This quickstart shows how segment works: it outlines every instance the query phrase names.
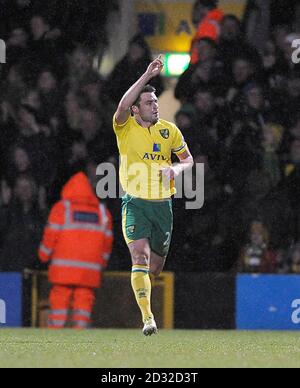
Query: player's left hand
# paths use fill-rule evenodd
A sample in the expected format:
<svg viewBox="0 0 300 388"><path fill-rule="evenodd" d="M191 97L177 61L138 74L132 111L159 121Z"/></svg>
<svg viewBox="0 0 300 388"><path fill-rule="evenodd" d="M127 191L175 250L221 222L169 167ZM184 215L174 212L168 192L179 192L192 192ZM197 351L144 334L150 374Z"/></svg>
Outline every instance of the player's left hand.
<svg viewBox="0 0 300 388"><path fill-rule="evenodd" d="M169 179L170 180L172 180L176 178L179 174L178 174L176 169L173 167L169 167L167 168L163 168L161 171L162 176L163 176Z"/></svg>

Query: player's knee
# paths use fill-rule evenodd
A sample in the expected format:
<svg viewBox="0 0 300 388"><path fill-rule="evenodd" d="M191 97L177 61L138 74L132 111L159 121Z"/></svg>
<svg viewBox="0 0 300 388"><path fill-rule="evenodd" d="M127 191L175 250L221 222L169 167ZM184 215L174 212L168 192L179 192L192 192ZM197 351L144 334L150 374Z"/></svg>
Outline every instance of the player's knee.
<svg viewBox="0 0 300 388"><path fill-rule="evenodd" d="M134 265L149 265L150 258L149 255L145 250L135 249L132 253L132 260Z"/></svg>

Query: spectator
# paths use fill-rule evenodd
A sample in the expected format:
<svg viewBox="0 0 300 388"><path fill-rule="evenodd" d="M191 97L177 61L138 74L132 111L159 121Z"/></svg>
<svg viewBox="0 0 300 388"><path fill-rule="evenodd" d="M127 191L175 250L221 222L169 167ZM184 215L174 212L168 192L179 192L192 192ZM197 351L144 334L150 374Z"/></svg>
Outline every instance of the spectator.
<svg viewBox="0 0 300 388"><path fill-rule="evenodd" d="M27 59L28 51L28 35L24 28L20 26L16 26L11 32L7 42L7 56L9 60L10 65L21 63L26 63Z"/></svg>
<svg viewBox="0 0 300 388"><path fill-rule="evenodd" d="M263 129L269 114L267 107L267 103L262 88L257 84L251 83L244 88L242 96L244 100L235 100L236 104L232 118L234 121L234 129L232 135L227 140L227 154L224 160L224 174L234 189L238 191L242 190L245 182L251 171L262 168L262 159L261 152L263 137Z"/></svg>
<svg viewBox="0 0 300 388"><path fill-rule="evenodd" d="M72 53L69 60L69 73L67 78L65 81L66 87L76 92L79 91L80 87L84 84L84 81L94 73L93 66L93 56L92 51L82 46L78 46Z"/></svg>
<svg viewBox="0 0 300 388"><path fill-rule="evenodd" d="M201 58L202 53L198 46L199 41L204 38L208 38L214 41L218 41L220 32L220 24L224 16L223 12L217 8L219 0L196 0L193 11L193 22L197 30L196 34L193 40L191 50L191 64L196 64Z"/></svg>
<svg viewBox="0 0 300 388"><path fill-rule="evenodd" d="M7 33L12 29L15 24L19 25L23 27L26 27L30 18L32 14L31 4L32 0L1 0L0 7L0 36L6 38L7 38Z"/></svg>
<svg viewBox="0 0 300 388"><path fill-rule="evenodd" d="M284 130L284 128L279 125L275 123L269 123L264 127L263 132L264 139L263 142L263 170L268 173L271 179L272 185L274 187L278 186L282 178L281 168L280 164L279 155L278 151L281 143Z"/></svg>
<svg viewBox="0 0 300 388"><path fill-rule="evenodd" d="M191 104L184 104L179 110L176 114L175 119L176 124L183 134L187 142L191 147L191 149L196 142L197 142L196 138L197 136L197 132L195 126L196 111L194 106Z"/></svg>
<svg viewBox="0 0 300 388"><path fill-rule="evenodd" d="M22 272L26 268L35 269L39 268L36 251L40 240L45 219L45 193L43 189L39 189L33 178L29 176L21 176L16 179L13 191L2 181L2 205L0 209L0 233L1 237L0 258L0 271Z"/></svg>
<svg viewBox="0 0 300 388"><path fill-rule="evenodd" d="M9 159L6 165L5 172L6 180L10 186L14 185L16 178L23 175L34 176L32 167L32 163L29 155L23 147L16 145L11 151Z"/></svg>
<svg viewBox="0 0 300 388"><path fill-rule="evenodd" d="M97 110L98 109L102 106L101 103L105 101L107 96L106 97L105 90L105 82L103 78L102 80L102 77L96 73L91 73L84 81L84 85L82 85L82 91L87 95L89 104L92 107Z"/></svg>
<svg viewBox="0 0 300 388"><path fill-rule="evenodd" d="M289 77L287 84L287 92L286 99L285 103L287 106L286 112L288 117L293 117L298 111L298 109L300 101L300 74L295 73Z"/></svg>
<svg viewBox="0 0 300 388"><path fill-rule="evenodd" d="M289 272L295 274L300 274L300 242L299 242L294 245L293 246L290 253L290 257L288 258L288 262L290 266L290 268Z"/></svg>
<svg viewBox="0 0 300 388"><path fill-rule="evenodd" d="M289 163L285 167L285 172L286 176L282 183L283 187L293 211L293 215L291 218L291 222L294 228L292 236L294 240L298 240L300 235L300 178L300 140L295 140L291 143L290 152L290 156Z"/></svg>
<svg viewBox="0 0 300 388"><path fill-rule="evenodd" d="M216 208L220 209L219 204L227 199L222 185L218 180L210 165L208 157L202 151L199 145L194 151L195 163L203 163L205 170L205 202L203 208L198 210L194 210L189 224L184 226L183 223L185 211L184 205L175 202L176 209L175 216L176 220L174 233L175 233L174 243L176 241L179 243L173 247L175 259L178 257L177 270L181 270L188 264L192 271L223 271L227 266L227 262L223 256L224 261L220 260L223 241L223 237L220 234L220 212ZM195 185L195 174L192 180L185 176L185 180L191 190ZM182 256L187 257L188 262L183 263L180 259ZM185 194L190 194L186 190ZM181 234L184 233L184 238ZM180 241L184 242L182 245Z"/></svg>
<svg viewBox="0 0 300 388"><path fill-rule="evenodd" d="M276 253L269 248L269 234L265 226L260 222L253 222L251 226L249 236L249 240L247 244L243 249L241 255L238 267L238 272L251 273L276 273L278 269L278 264L276 258Z"/></svg>
<svg viewBox="0 0 300 388"><path fill-rule="evenodd" d="M249 43L260 51L263 49L263 42L269 39L270 31L271 16L270 5L270 0L249 0L245 11L244 22L244 28L247 39Z"/></svg>
<svg viewBox="0 0 300 388"><path fill-rule="evenodd" d="M54 151L57 147L52 136L49 124L45 123L42 118L40 118L37 111L28 105L24 105L19 108L18 114L17 125L19 131L19 135L16 142L26 149L32 159L32 165L36 174L39 184L49 187L52 183L56 173L57 163L54 158Z"/></svg>
<svg viewBox="0 0 300 388"><path fill-rule="evenodd" d="M117 154L115 142L113 137L113 133L105 124L104 120L97 112L87 109L82 110L82 128L81 132L83 137L84 143L86 144L88 153L90 157L94 160L99 160L99 162L104 160L108 160L110 156ZM105 137L106 139L105 143L100 140Z"/></svg>
<svg viewBox="0 0 300 388"><path fill-rule="evenodd" d="M219 40L218 57L220 61L224 64L226 71L230 72L233 63L238 57L242 56L246 57L259 67L261 64L261 59L259 54L257 50L247 43L242 34L241 21L234 15L225 15L221 23L221 31Z"/></svg>
<svg viewBox="0 0 300 388"><path fill-rule="evenodd" d="M180 77L175 89L175 97L183 104L188 103L193 101L193 98L198 89L202 87L206 87L214 90L216 95L223 95L230 82L230 77L224 77L222 63L217 61L217 46L210 38L200 39L199 44L203 49L202 51L203 59L196 64L189 67Z"/></svg>
<svg viewBox="0 0 300 388"><path fill-rule="evenodd" d="M194 133L197 144L200 144L204 153L208 156L210 164L214 171L220 162L221 149L223 148L223 143L227 136L230 129L230 123L225 111L216 105L216 99L211 90L203 88L197 91L194 98L194 105L196 110L195 119L195 127L196 129Z"/></svg>
<svg viewBox="0 0 300 388"><path fill-rule="evenodd" d="M295 140L299 140L300 142L300 116L298 116L291 127L289 132L290 134L291 139Z"/></svg>
<svg viewBox="0 0 300 388"><path fill-rule="evenodd" d="M125 93L136 80L139 77L143 74L145 68L147 68L152 59L150 49L142 35L135 35L129 43L129 48L127 53L123 59L116 65L108 81L110 96L113 101L117 104ZM160 96L164 90L163 79L159 76L151 80L151 84L156 90L156 95Z"/></svg>
<svg viewBox="0 0 300 388"><path fill-rule="evenodd" d="M297 194L299 193L299 187L300 180L299 182L300 175L299 177L300 167L300 141L296 139L291 143L290 152L290 158L289 163L285 166L285 170L286 178L285 186L288 190L290 194L289 198L290 197L294 205L298 204L300 198Z"/></svg>
<svg viewBox="0 0 300 388"><path fill-rule="evenodd" d="M69 90L65 98L64 105L64 109L66 125L68 129L68 132L71 131L76 133L80 132L81 122L81 102L79 97L74 90ZM68 138L70 137L70 133L66 133Z"/></svg>
<svg viewBox="0 0 300 388"><path fill-rule="evenodd" d="M29 43L30 55L30 62L27 66L28 70L30 74L34 74L38 72L45 66L51 65L57 68L62 71L65 67L63 62L65 59L64 55L62 54L63 50L62 43L59 39L61 35L52 34L51 26L49 22L46 17L41 14L37 14L32 17L30 21L30 25L31 39Z"/></svg>
<svg viewBox="0 0 300 388"><path fill-rule="evenodd" d="M27 108L32 108L32 111L39 113L41 109L41 101L40 96L37 90L33 89L31 89L24 92L26 93L22 99L21 102L23 105L29 107Z"/></svg>
<svg viewBox="0 0 300 388"><path fill-rule="evenodd" d="M106 126L110 126L112 117L115 110L115 106L109 98L107 91L106 82L96 73L91 73L84 81L84 83L81 88L83 95L87 102L89 108L95 111L101 112L104 122ZM105 111L103 108L105 105Z"/></svg>
<svg viewBox="0 0 300 388"><path fill-rule="evenodd" d="M37 82L37 91L39 92L41 103L41 115L49 122L56 120L58 121L62 114L61 101L62 103L62 95L60 89L58 85L58 78L52 70L48 68L44 68L38 77Z"/></svg>
<svg viewBox="0 0 300 388"><path fill-rule="evenodd" d="M52 285L50 296L51 309L48 324L48 328L63 328L67 325L68 313L71 309L74 328L80 329L87 328L91 322L91 314L95 299L94 290L100 287L102 279L102 272L106 268L111 252L113 236L111 215L104 205L100 205L85 174L79 173L72 177L63 190L61 200L53 208L50 214L43 241L40 247L39 254L41 261L45 263L50 262L49 279Z"/></svg>
<svg viewBox="0 0 300 388"><path fill-rule="evenodd" d="M20 65L15 64L10 67L7 75L6 80L3 85L4 93L2 99L5 95L5 101L9 103L14 110L20 102L21 98L26 87L26 80L24 68Z"/></svg>
<svg viewBox="0 0 300 388"><path fill-rule="evenodd" d="M103 48L107 43L107 38L105 28L103 28L106 22L108 12L118 6L116 0L104 0L87 3L85 0L70 0L66 2L61 2L61 0L52 0L47 6L43 0L39 0L41 4L39 8L44 9L44 13L48 16L53 26L62 33L67 51L74 49L74 46L82 45L92 51Z"/></svg>
<svg viewBox="0 0 300 388"><path fill-rule="evenodd" d="M234 102L235 99L239 101L241 98L241 94L246 85L254 81L255 77L255 68L253 63L246 57L242 56L237 58L233 63L232 70L233 77L233 81L231 86L228 91L227 100L229 103Z"/></svg>
<svg viewBox="0 0 300 388"><path fill-rule="evenodd" d="M269 175L262 171L254 171L249 174L244 191L239 200L235 200L233 205L235 209L231 208L233 219L234 238L238 241L245 241L249 229L252 223L258 220L264 224L269 233L269 237L270 247L275 250L286 249L289 245L293 238L294 227L292 222L293 218L293 209L289 203L287 194L279 190L272 189L272 183Z"/></svg>

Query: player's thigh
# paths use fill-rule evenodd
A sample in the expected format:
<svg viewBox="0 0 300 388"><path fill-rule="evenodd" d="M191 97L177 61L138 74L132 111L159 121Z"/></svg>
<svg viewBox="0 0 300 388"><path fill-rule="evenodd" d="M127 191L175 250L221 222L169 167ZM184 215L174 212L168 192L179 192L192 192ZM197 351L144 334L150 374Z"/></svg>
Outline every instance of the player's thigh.
<svg viewBox="0 0 300 388"><path fill-rule="evenodd" d="M122 206L122 228L124 237L128 246L135 242L139 242L141 240L149 240L151 237L151 231L152 227L151 222L147 217L145 213L145 208L142 201L139 201L129 196L123 197ZM144 244L141 242L139 243L133 246L139 246Z"/></svg>
<svg viewBox="0 0 300 388"><path fill-rule="evenodd" d="M161 258L166 258L169 252L172 237L173 229L173 217L172 204L168 202L155 209L153 219L153 225L151 237L151 251Z"/></svg>

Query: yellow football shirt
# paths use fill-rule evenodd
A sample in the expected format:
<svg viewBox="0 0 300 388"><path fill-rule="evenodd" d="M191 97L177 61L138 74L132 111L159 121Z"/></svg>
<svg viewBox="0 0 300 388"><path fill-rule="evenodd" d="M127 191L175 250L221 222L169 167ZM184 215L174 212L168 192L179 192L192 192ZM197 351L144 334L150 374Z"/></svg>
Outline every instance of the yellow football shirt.
<svg viewBox="0 0 300 388"><path fill-rule="evenodd" d="M169 198L176 193L174 180L171 181L162 176L161 169L172 165L171 157L172 153L179 155L183 153L188 149L182 134L175 124L160 119L157 124L149 128L144 128L138 124L134 117L130 116L127 121L122 125L117 124L114 117L113 122L113 126L117 139L118 146L121 158L120 175L121 183L124 191L130 195L139 198L150 200L157 200Z"/></svg>

